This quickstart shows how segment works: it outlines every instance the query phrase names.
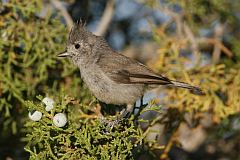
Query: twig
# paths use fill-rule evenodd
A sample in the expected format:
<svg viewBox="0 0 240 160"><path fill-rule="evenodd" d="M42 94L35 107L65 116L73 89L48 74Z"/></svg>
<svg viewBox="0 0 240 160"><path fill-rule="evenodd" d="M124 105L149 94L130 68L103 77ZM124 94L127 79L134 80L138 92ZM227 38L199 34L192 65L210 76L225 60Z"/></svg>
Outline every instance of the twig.
<svg viewBox="0 0 240 160"><path fill-rule="evenodd" d="M97 115L93 115L83 114L78 117L80 118L85 118L92 119L96 119L100 117Z"/></svg>
<svg viewBox="0 0 240 160"><path fill-rule="evenodd" d="M191 45L191 51L192 49L194 56L195 54L196 60L195 66L198 66L200 64L201 60L200 56L199 55L199 46L196 40L196 36L195 38L194 34L190 28L185 22L183 25L183 29L187 38Z"/></svg>
<svg viewBox="0 0 240 160"><path fill-rule="evenodd" d="M94 33L97 35L104 35L106 32L110 22L113 16L114 10L115 0L108 0L106 7L99 23L98 27Z"/></svg>
<svg viewBox="0 0 240 160"><path fill-rule="evenodd" d="M222 24L217 25L214 29L214 39L216 39L220 42L222 41L222 37L224 29L224 25ZM214 46L213 54L212 57L213 63L217 63L218 62L220 58L221 50L219 43L215 43Z"/></svg>
<svg viewBox="0 0 240 160"><path fill-rule="evenodd" d="M195 52L198 52L199 48L198 47L198 43L197 45L196 39L192 31L189 26L185 23L184 23L183 27L185 34L186 35L188 39L191 43L192 50Z"/></svg>
<svg viewBox="0 0 240 160"><path fill-rule="evenodd" d="M181 121L176 128L175 127L174 131L169 140L163 151L163 152L160 157L160 160L164 160L169 159L168 154L173 145L176 143L178 135L177 137L178 133L178 131L180 127L181 123Z"/></svg>
<svg viewBox="0 0 240 160"><path fill-rule="evenodd" d="M170 10L168 7L160 5L156 6L164 13L170 17L171 17L174 22L176 23L176 27L177 27L176 31L179 37L186 40L186 42L190 42L192 46L191 47L191 48L196 55L199 50L199 43L209 43L213 45L214 46L213 57L212 55L214 63L218 62L220 57L221 51L229 57L233 57L233 53L226 47L224 45L222 42L222 35L224 31L224 24L220 24L219 26L215 28L215 37L213 38L199 38L195 37L192 31L188 25L184 23L183 24L182 15Z"/></svg>
<svg viewBox="0 0 240 160"><path fill-rule="evenodd" d="M173 11L172 11L167 7L160 4L157 6L163 13L164 13L168 16L170 17L175 21L176 25L176 31L178 36L182 38L184 37L183 34L183 25L182 21L183 23L182 17L182 13L176 13Z"/></svg>
<svg viewBox="0 0 240 160"><path fill-rule="evenodd" d="M54 7L60 11L66 22L66 23L68 30L72 30L71 29L73 25L73 21L71 17L64 6L62 4L59 0L52 0L50 1Z"/></svg>
<svg viewBox="0 0 240 160"><path fill-rule="evenodd" d="M232 56L233 58L233 54L227 47L226 48L222 42L216 39L212 38L206 38L202 37L204 38L199 38L197 39L198 43L207 43L207 44L209 43L214 45L218 45L218 46L225 55L231 58Z"/></svg>

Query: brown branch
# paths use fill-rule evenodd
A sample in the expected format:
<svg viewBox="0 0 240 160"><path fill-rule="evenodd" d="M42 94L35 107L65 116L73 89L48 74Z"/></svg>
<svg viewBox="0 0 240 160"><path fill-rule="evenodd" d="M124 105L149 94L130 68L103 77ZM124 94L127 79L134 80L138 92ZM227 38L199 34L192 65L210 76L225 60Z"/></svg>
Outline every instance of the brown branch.
<svg viewBox="0 0 240 160"><path fill-rule="evenodd" d="M196 39L192 31L189 26L185 23L184 23L183 27L185 34L190 42L191 44L192 49L194 52L198 52L199 48L198 47L198 42L197 44Z"/></svg>
<svg viewBox="0 0 240 160"><path fill-rule="evenodd" d="M183 25L182 14L180 13L176 13L168 8L169 7L164 6L160 4L156 7L160 10L165 14L173 19L173 20L176 24L176 29L177 35L181 38L185 37L183 35Z"/></svg>
<svg viewBox="0 0 240 160"><path fill-rule="evenodd" d="M96 119L100 117L96 115L94 115L83 114L79 116L79 118L83 118L92 119Z"/></svg>
<svg viewBox="0 0 240 160"><path fill-rule="evenodd" d="M224 29L224 25L222 24L220 24L214 28L214 39L218 40L220 42L222 41L222 37ZM212 57L213 63L217 63L219 61L221 53L221 49L219 43L215 43L214 46L213 54Z"/></svg>
<svg viewBox="0 0 240 160"><path fill-rule="evenodd" d="M168 141L168 142L164 149L162 154L161 155L159 159L161 160L165 160L169 159L168 154L170 151L170 150L175 143L176 143L178 135L178 133L180 126L182 123L179 123L178 125L174 130L169 140Z"/></svg>
<svg viewBox="0 0 240 160"><path fill-rule="evenodd" d="M215 28L214 33L214 38L206 38L196 37L188 25L183 21L182 14L180 13L176 13L173 11L172 11L167 7L160 4L158 4L157 8L172 19L176 24L176 32L179 38L184 41L186 42L190 42L191 46L191 50L197 55L196 53L199 51L199 43L209 43L213 45L214 49L212 57L213 57L213 62L216 63L219 61L220 57L221 51L230 58L233 57L233 53L226 47L224 45L222 42L222 37L224 30L224 24L220 24L219 26Z"/></svg>
<svg viewBox="0 0 240 160"><path fill-rule="evenodd" d="M106 32L110 22L113 16L114 10L115 0L108 0L106 7L99 23L98 27L94 33L97 35L104 35Z"/></svg>
<svg viewBox="0 0 240 160"><path fill-rule="evenodd" d="M52 0L50 1L54 7L60 11L66 22L66 23L68 30L72 30L71 29L73 25L73 21L71 17L64 6L62 4L59 0Z"/></svg>
<svg viewBox="0 0 240 160"><path fill-rule="evenodd" d="M191 47L191 49L196 59L195 66L196 66L200 65L201 61L200 55L199 52L199 46L196 40L196 38L193 32L189 26L185 23L183 25L183 29L185 34L187 38L190 43Z"/></svg>
<svg viewBox="0 0 240 160"><path fill-rule="evenodd" d="M198 41L198 43L207 43L207 44L209 43L213 45L217 45L221 50L224 54L230 58L233 57L233 53L226 47L224 45L222 42L214 38L200 38L196 41Z"/></svg>

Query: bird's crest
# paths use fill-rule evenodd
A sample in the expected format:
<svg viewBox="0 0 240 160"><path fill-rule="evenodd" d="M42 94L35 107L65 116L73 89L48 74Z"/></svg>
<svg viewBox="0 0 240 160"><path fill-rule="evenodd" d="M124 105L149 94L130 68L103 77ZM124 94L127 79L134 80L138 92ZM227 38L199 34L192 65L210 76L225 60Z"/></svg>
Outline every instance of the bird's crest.
<svg viewBox="0 0 240 160"><path fill-rule="evenodd" d="M83 22L81 19L77 21L71 29L71 31L70 31L68 39L69 43L73 43L81 39L86 39L87 37L88 30L87 32L86 27L86 22Z"/></svg>

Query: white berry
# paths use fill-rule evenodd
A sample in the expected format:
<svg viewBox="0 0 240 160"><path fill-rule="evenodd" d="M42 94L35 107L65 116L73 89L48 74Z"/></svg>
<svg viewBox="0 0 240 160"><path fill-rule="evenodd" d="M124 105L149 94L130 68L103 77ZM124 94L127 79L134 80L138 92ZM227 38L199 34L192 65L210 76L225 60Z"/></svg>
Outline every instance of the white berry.
<svg viewBox="0 0 240 160"><path fill-rule="evenodd" d="M60 127L64 127L66 125L67 121L66 115L63 113L60 113L56 114L53 118L53 122L55 126Z"/></svg>
<svg viewBox="0 0 240 160"><path fill-rule="evenodd" d="M47 111L51 111L53 109L55 101L52 99L48 97L46 97L41 101L46 105L45 110Z"/></svg>
<svg viewBox="0 0 240 160"><path fill-rule="evenodd" d="M42 113L38 111L32 111L31 113L30 111L28 115L31 120L35 121L39 121L42 117Z"/></svg>

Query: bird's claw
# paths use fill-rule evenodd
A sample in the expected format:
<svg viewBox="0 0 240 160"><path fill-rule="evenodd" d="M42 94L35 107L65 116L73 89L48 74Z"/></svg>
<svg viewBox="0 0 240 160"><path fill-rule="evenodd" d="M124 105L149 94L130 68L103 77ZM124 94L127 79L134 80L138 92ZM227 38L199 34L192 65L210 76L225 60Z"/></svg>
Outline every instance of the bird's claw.
<svg viewBox="0 0 240 160"><path fill-rule="evenodd" d="M107 124L106 128L106 132L109 133L109 130L110 132L113 128L115 125L116 127L117 123L118 125L121 120L118 116L115 120L108 120L104 117L101 117L100 119L101 123L106 124Z"/></svg>

